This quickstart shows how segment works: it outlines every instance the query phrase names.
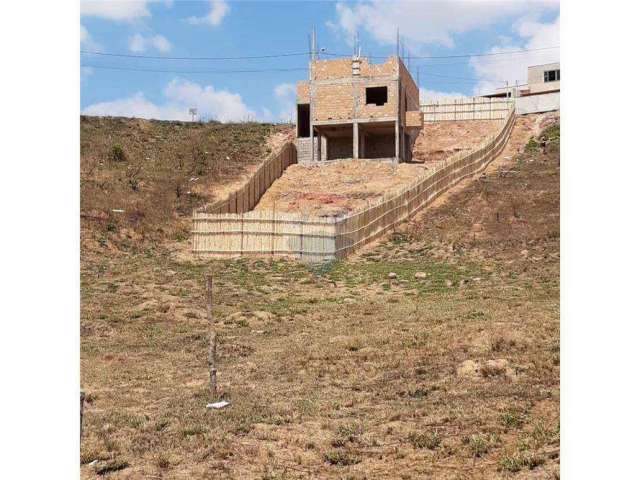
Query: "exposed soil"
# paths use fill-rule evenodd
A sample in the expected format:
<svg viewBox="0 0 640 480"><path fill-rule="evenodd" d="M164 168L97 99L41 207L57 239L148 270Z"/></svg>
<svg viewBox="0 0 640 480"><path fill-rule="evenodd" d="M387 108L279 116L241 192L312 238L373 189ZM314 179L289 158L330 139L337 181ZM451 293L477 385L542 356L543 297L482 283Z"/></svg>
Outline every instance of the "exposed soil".
<svg viewBox="0 0 640 480"><path fill-rule="evenodd" d="M462 150L467 151L473 149L491 134L497 132L500 125L499 121L470 121L468 122L443 122L426 124L417 140L413 150L414 162L401 164L397 166L387 163L358 160L346 160L319 166L293 165L269 188L255 208L257 210L273 210L287 212L300 212L307 215L324 216L338 216L363 207L390 192L401 190L417 178L436 168L438 162Z"/></svg>
<svg viewBox="0 0 640 480"><path fill-rule="evenodd" d="M460 151L470 151L490 135L498 131L501 121L491 120L478 120L476 121L459 121L425 122L424 126L416 141L413 151L413 161L429 163L440 161Z"/></svg>
<svg viewBox="0 0 640 480"><path fill-rule="evenodd" d="M433 168L418 164L402 164L395 166L389 163L375 162L363 160L345 160L322 166L312 166L292 165L272 185L265 193L255 208L257 210L272 210L288 212L300 212L307 215L322 216L337 216L365 206L379 198L389 191L400 189Z"/></svg>
<svg viewBox="0 0 640 480"><path fill-rule="evenodd" d="M350 259L312 267L292 261L226 260L184 261L164 247L117 256L92 250L81 259L81 376L87 396L81 456L81 478L96 478L98 471L110 478L329 479L429 479L559 478L559 128L550 127L539 142L526 142L540 121L520 117L508 148L483 174L470 179L393 234ZM208 410L207 340L209 332L204 301L204 273L214 273L215 329L219 336L218 380L222 395L233 403L221 411Z"/></svg>

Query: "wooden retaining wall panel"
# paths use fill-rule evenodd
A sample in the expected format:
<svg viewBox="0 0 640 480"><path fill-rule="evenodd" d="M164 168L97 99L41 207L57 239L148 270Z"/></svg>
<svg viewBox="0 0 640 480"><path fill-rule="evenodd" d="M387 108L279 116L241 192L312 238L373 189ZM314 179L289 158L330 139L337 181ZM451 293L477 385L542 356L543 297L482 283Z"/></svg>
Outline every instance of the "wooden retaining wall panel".
<svg viewBox="0 0 640 480"><path fill-rule="evenodd" d="M248 184L245 184L242 190L243 194L243 202L242 213L246 213L250 210L249 203L249 188Z"/></svg>
<svg viewBox="0 0 640 480"><path fill-rule="evenodd" d="M499 134L483 144L479 149L466 155L458 155L445 161L436 172L408 186L397 194L369 205L366 209L354 213L339 220L324 218L310 218L275 212L250 212L243 215L231 214L208 215L204 214L194 214L193 221L194 238L192 244L195 253L222 255L246 254L289 255L307 261L319 261L334 257L342 258L366 243L395 228L399 223L408 219L452 186L483 168L502 151L515 121L515 116L511 112ZM262 194L258 172L253 180L236 194L236 207L245 209L247 202L252 203ZM278 159L264 164L264 185L273 180L286 168L289 156L295 150L283 150ZM229 211L234 206L230 200Z"/></svg>
<svg viewBox="0 0 640 480"><path fill-rule="evenodd" d="M299 226L297 222L289 221L289 217L277 212L271 212L272 218L272 226L269 245L267 252L271 252L274 254L282 254L286 253L292 256L297 256L300 250L299 237Z"/></svg>
<svg viewBox="0 0 640 480"><path fill-rule="evenodd" d="M262 236L261 232L262 230L262 222L253 216L243 215L242 231L243 237L242 254L251 254L255 252L260 252L260 243Z"/></svg>

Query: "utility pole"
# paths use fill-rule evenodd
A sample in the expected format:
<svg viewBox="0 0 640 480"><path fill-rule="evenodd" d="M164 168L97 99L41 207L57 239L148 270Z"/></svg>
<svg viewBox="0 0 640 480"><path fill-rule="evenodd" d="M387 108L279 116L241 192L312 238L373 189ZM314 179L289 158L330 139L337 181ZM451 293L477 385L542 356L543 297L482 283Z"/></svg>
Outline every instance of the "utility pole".
<svg viewBox="0 0 640 480"><path fill-rule="evenodd" d="M317 49L317 42L315 25L314 24L312 31L312 61L316 61Z"/></svg>

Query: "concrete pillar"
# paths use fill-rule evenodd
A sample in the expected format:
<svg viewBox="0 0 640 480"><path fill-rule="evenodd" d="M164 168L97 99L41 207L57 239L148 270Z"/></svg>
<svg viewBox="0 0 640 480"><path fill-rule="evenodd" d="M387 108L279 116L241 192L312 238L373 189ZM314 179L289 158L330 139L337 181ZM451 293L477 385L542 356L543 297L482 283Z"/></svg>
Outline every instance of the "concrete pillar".
<svg viewBox="0 0 640 480"><path fill-rule="evenodd" d="M366 158L366 153L365 136L364 132L360 132L359 142L360 156L360 157L365 158Z"/></svg>
<svg viewBox="0 0 640 480"><path fill-rule="evenodd" d="M353 126L353 158L358 160L359 156L359 130L358 123L354 121Z"/></svg>
<svg viewBox="0 0 640 480"><path fill-rule="evenodd" d="M328 144L326 135L322 134L320 137L320 160L322 161L326 161L328 152L327 151Z"/></svg>
<svg viewBox="0 0 640 480"><path fill-rule="evenodd" d="M314 138L314 129L312 123L310 126L310 136L311 156L311 163L313 163L316 159L315 151Z"/></svg>
<svg viewBox="0 0 640 480"><path fill-rule="evenodd" d="M400 128L398 119L395 122L395 163L399 162L400 156L400 141L399 132Z"/></svg>

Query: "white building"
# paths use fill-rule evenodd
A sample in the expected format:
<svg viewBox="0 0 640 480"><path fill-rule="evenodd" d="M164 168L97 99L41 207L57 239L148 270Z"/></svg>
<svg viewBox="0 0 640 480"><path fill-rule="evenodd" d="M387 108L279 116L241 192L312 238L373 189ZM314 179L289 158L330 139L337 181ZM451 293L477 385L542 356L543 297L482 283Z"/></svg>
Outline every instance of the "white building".
<svg viewBox="0 0 640 480"><path fill-rule="evenodd" d="M493 98L500 97L504 97L515 98L516 108L516 113L521 114L534 113L557 110L560 110L560 62L539 65L529 66L527 74L527 83L522 85L514 85L497 88L495 92L484 96Z"/></svg>

